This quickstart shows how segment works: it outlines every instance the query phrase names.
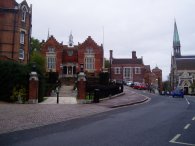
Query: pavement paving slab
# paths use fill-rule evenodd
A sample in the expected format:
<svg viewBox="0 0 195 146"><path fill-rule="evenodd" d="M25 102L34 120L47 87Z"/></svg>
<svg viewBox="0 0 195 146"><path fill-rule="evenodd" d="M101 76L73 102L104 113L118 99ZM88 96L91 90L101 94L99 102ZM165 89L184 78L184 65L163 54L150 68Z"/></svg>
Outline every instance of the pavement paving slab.
<svg viewBox="0 0 195 146"><path fill-rule="evenodd" d="M123 95L113 98L101 101L100 103L86 104L66 104L62 103L60 104L53 103L37 104L12 104L1 102L0 105L0 134L16 131L21 130L33 128L46 125L65 121L69 120L88 116L112 110L116 107L117 107L134 104L136 103L143 102L148 99L148 97L138 94L127 88L126 88ZM56 97L55 100L56 102Z"/></svg>

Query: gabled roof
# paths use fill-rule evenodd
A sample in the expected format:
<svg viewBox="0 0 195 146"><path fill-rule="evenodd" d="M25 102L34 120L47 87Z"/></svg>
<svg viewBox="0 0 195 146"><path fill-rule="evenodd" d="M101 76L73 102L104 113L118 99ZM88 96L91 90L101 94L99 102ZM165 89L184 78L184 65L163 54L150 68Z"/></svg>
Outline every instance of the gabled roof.
<svg viewBox="0 0 195 146"><path fill-rule="evenodd" d="M50 41L52 41L56 44L61 45L52 34L50 37L49 35L49 37L46 42L46 43Z"/></svg>
<svg viewBox="0 0 195 146"><path fill-rule="evenodd" d="M79 46L92 45L99 46L97 47L102 47L103 49L102 45L100 46L93 40L91 36L87 36L89 37L82 43L80 44L79 42Z"/></svg>
<svg viewBox="0 0 195 146"><path fill-rule="evenodd" d="M137 58L139 59L114 59L112 60L112 64L143 64L143 62L142 58Z"/></svg>
<svg viewBox="0 0 195 146"><path fill-rule="evenodd" d="M151 70L150 67L150 65L145 65L145 69L147 70Z"/></svg>
<svg viewBox="0 0 195 146"><path fill-rule="evenodd" d="M58 48L63 48L63 47L62 43L59 43L52 34L47 40L46 42L43 42L41 48L45 48L45 46L51 46L49 45L56 46Z"/></svg>
<svg viewBox="0 0 195 146"><path fill-rule="evenodd" d="M151 72L151 70L150 65L145 65L144 67L146 72Z"/></svg>
<svg viewBox="0 0 195 146"><path fill-rule="evenodd" d="M176 62L177 70L195 70L195 57L191 57L193 58L176 58Z"/></svg>

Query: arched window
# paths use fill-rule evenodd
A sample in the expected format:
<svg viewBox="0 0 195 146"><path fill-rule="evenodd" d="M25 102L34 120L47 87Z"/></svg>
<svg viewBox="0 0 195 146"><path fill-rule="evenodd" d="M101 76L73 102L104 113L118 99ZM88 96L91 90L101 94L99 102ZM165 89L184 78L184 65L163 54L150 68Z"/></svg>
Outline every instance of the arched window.
<svg viewBox="0 0 195 146"><path fill-rule="evenodd" d="M22 9L22 21L25 22L26 18L26 14L28 11L27 7L25 6L23 6Z"/></svg>

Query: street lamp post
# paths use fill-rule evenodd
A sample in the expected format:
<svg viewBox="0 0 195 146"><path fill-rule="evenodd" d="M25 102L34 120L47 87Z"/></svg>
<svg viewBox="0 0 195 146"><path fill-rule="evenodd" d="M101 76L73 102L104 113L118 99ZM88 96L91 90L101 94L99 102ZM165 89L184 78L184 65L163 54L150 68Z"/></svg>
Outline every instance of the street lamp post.
<svg viewBox="0 0 195 146"><path fill-rule="evenodd" d="M56 87L57 100L57 104L59 104L59 87Z"/></svg>

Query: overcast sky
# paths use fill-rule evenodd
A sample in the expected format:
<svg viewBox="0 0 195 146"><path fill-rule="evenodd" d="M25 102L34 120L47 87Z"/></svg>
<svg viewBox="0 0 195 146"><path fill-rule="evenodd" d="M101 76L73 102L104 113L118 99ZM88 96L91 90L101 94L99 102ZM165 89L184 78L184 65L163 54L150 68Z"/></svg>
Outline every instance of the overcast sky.
<svg viewBox="0 0 195 146"><path fill-rule="evenodd" d="M112 49L114 58L130 58L133 50L137 52L137 57L143 56L144 63L154 68L156 65L163 70L163 79L166 80L170 70L170 60L172 49L174 18L176 19L181 45L181 51L183 55L195 55L195 0L54 0L27 0L27 3L33 5L32 36L40 40L47 39L48 27L50 31L50 35L53 35L60 42L67 44L70 32L72 31L74 38L74 44L82 43L89 35L100 45L103 41L103 27L104 29L104 53L106 58L109 58L109 50ZM19 3L23 0L17 0Z"/></svg>

